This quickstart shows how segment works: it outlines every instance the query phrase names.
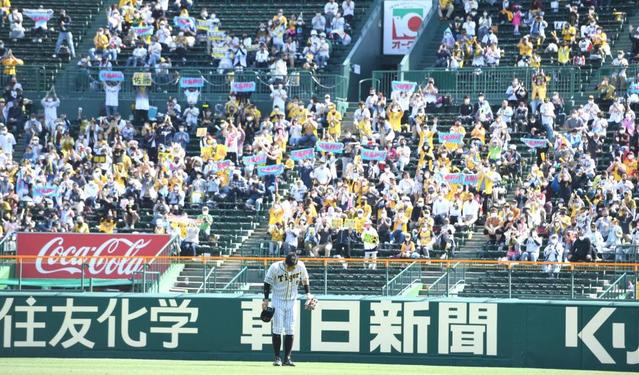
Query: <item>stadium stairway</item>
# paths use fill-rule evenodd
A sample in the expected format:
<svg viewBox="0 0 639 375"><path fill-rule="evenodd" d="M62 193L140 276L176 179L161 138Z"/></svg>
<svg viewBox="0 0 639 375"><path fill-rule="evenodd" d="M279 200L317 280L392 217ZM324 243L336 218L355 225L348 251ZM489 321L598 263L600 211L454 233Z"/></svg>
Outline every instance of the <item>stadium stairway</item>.
<svg viewBox="0 0 639 375"><path fill-rule="evenodd" d="M223 260L210 263L194 262L185 264L173 287L168 291L183 293L198 293L208 291L212 291L224 289L229 283L238 273L242 268L240 262L227 262Z"/></svg>

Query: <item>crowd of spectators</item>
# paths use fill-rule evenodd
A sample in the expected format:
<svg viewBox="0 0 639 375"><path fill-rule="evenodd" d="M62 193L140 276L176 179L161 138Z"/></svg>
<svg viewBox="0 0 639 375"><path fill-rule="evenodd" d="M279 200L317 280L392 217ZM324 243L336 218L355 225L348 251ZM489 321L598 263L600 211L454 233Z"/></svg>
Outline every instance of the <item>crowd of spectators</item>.
<svg viewBox="0 0 639 375"><path fill-rule="evenodd" d="M192 14L193 1L185 0L156 2L124 0L111 6L108 12L108 24L98 30L94 38L94 45L81 63L85 66L89 65L102 67L120 63L117 59L120 53L129 55L125 65L132 66L156 67L162 63L169 66L187 65L192 48L197 45L205 45L210 58L210 64L217 67L219 72L240 71L248 68L269 69L275 73L285 76L289 68L299 68L314 71L326 68L334 44L350 44L351 23L354 16L355 4L353 0L344 0L340 6L335 0L328 0L323 9L319 9L312 19L305 19L303 14L285 15L282 8L272 17L260 23L253 34L245 33L233 34L232 30L227 30L213 9L202 8L198 14Z"/></svg>
<svg viewBox="0 0 639 375"><path fill-rule="evenodd" d="M343 116L329 95L306 102L288 95L288 87L276 82L272 88L273 110L263 112L245 95L230 93L227 102L212 106L170 98L154 120L143 117L124 119L112 108L109 116L91 117L81 110L70 116L57 113L61 102L53 88L39 101L43 114L22 93L22 87L15 76L8 81L0 103L0 205L2 234L15 231L100 231L137 230L142 206L151 210L153 232L180 234L189 252L196 253L199 240L212 238L210 208L225 200L244 210L268 214L270 242L267 253L275 255L294 250L313 256L350 256L353 248L361 249L373 269L378 254L409 258L454 257L460 240L469 239L480 227L500 259L570 261L627 260L635 254L639 233L635 199L637 191L637 134L635 126L639 77L616 76L602 80L586 104L568 109L558 92L549 93L550 78L540 69L529 83L514 79L498 103L490 103L481 92L454 105L431 77L413 87L386 93L372 89L353 114L351 127L342 127ZM342 142L342 152L315 151L315 157L294 161L290 151L318 147L320 143ZM283 174L259 176L256 165L261 158L267 166L283 165ZM526 161L518 151L524 138L534 140L534 158ZM19 133L26 149L21 160L11 160ZM187 147L199 141L200 155L186 156ZM87 225L86 215L97 215L101 220L95 228ZM198 217L188 217L185 207L202 207ZM469 176L469 183L450 178L456 175ZM117 9L133 5L124 0ZM177 9L188 11L185 3Z"/></svg>
<svg viewBox="0 0 639 375"><path fill-rule="evenodd" d="M628 67L628 62L624 57L623 50L613 55L610 44L610 38L600 23L597 7L601 9L609 6L588 1L574 2L565 5L566 10L561 12L559 0L555 0L548 3L534 0L527 4L520 1L489 1L480 8L478 0L464 0L460 2L449 0L440 0L438 9L441 20L450 20L437 53L437 66L455 69L466 66L481 67L499 66L501 59L508 55L517 67L529 67L538 68L542 65L565 65L598 67L606 61L611 61L621 69ZM625 12L612 11L615 21L621 24L625 19ZM499 39L519 38L519 41L504 48ZM631 27L631 38L637 32ZM580 13L580 6L588 10ZM460 10L456 11L456 5Z"/></svg>

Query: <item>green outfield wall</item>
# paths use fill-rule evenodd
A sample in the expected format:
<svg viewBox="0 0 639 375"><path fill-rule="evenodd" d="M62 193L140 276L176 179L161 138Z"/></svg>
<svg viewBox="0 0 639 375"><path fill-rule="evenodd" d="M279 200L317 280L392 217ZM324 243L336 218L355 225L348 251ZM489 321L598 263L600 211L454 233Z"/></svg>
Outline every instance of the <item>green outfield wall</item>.
<svg viewBox="0 0 639 375"><path fill-rule="evenodd" d="M317 309L312 312L305 311L301 300L297 305L295 359L314 361L399 363L411 364L531 367L639 371L639 303L498 300L494 299L350 298L328 297L321 298ZM261 360L271 360L270 326L258 319L261 310L261 297L204 295L190 296L93 293L89 294L65 293L3 293L0 297L0 356L91 357Z"/></svg>

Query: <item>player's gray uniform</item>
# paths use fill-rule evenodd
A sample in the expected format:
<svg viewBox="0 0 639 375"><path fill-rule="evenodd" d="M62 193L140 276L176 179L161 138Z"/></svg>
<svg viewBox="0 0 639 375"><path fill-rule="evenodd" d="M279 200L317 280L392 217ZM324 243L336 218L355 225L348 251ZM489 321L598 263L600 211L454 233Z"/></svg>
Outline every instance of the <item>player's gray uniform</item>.
<svg viewBox="0 0 639 375"><path fill-rule="evenodd" d="M293 270L288 272L284 261L279 261L272 264L267 271L264 282L270 284L272 289L272 306L275 310L272 322L272 333L277 334L294 335L295 316L293 308L297 298L298 292L298 286L302 280L308 280L308 273L303 262L299 260Z"/></svg>

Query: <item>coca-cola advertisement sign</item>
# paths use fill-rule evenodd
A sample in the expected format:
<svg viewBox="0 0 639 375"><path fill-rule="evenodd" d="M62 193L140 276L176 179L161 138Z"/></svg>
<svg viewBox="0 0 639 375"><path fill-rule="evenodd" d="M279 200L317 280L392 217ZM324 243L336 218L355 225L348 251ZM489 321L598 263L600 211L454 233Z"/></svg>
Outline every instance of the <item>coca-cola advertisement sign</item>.
<svg viewBox="0 0 639 375"><path fill-rule="evenodd" d="M156 271L163 271L168 263L165 259L160 261L154 257L161 256L172 238L168 235L142 234L90 234L68 233L17 233L17 256L28 256L22 262L21 270L23 278L82 278L124 279L139 278L145 263L150 264Z"/></svg>

